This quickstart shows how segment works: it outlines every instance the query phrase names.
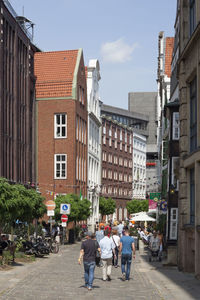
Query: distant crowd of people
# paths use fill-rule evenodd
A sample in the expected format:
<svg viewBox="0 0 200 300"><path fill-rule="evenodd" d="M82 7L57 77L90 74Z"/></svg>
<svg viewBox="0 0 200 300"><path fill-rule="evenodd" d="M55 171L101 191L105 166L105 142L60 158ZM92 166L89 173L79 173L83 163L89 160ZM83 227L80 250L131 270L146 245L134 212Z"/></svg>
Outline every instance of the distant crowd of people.
<svg viewBox="0 0 200 300"><path fill-rule="evenodd" d="M129 235L130 234L128 226L125 226L120 220L119 224L114 224L110 223L106 225L102 223L96 225L96 230L95 234L89 231L85 233L86 240L83 241L81 245L80 255L78 261L79 264L81 264L83 259L84 270L85 286L88 290L92 290L94 275L95 265L102 267L102 281L111 281L111 277L112 267L119 268L118 260L120 254L121 258L121 262L122 280L125 281L130 279L130 273L132 260L132 256L135 260L135 249L134 238Z"/></svg>
<svg viewBox="0 0 200 300"><path fill-rule="evenodd" d="M154 249L154 251L159 251L159 255L161 255L163 250L163 235L159 230L157 231L152 228L148 228L147 230L144 228L139 227L138 229L138 233L141 239L145 244L149 246L150 249Z"/></svg>

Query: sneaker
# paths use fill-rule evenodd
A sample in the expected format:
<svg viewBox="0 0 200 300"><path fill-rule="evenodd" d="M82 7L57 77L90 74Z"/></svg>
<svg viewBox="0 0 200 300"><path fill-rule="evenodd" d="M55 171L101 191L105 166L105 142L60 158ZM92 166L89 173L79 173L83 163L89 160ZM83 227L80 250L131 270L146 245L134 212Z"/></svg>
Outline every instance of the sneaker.
<svg viewBox="0 0 200 300"><path fill-rule="evenodd" d="M88 290L91 291L92 289L92 287L88 287Z"/></svg>
<svg viewBox="0 0 200 300"><path fill-rule="evenodd" d="M122 280L125 281L126 279L126 274L124 272L122 275Z"/></svg>
<svg viewBox="0 0 200 300"><path fill-rule="evenodd" d="M111 281L111 279L110 275L107 275L107 280L110 281Z"/></svg>

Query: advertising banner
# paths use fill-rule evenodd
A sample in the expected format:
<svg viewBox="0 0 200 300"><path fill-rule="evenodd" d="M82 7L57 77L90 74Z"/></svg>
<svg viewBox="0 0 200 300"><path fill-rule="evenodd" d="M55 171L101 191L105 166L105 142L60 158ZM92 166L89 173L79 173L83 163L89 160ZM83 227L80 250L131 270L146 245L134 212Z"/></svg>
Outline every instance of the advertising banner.
<svg viewBox="0 0 200 300"><path fill-rule="evenodd" d="M156 212L158 204L158 201L159 203L161 197L161 193L156 192L154 193L150 193L149 206L149 212Z"/></svg>

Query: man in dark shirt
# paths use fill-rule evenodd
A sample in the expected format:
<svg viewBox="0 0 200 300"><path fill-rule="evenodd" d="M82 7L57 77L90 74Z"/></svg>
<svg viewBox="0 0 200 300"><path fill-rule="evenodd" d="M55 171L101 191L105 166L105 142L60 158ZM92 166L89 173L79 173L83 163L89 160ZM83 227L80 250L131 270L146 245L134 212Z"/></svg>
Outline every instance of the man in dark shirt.
<svg viewBox="0 0 200 300"><path fill-rule="evenodd" d="M94 278L95 260L96 255L96 251L99 250L100 252L100 249L96 243L95 240L91 239L92 235L92 232L89 231L85 233L86 237L86 240L82 242L81 246L80 255L79 260L78 258L78 263L81 264L81 260L83 256L84 271L85 285L86 288L87 286L88 290L92 290L92 286Z"/></svg>

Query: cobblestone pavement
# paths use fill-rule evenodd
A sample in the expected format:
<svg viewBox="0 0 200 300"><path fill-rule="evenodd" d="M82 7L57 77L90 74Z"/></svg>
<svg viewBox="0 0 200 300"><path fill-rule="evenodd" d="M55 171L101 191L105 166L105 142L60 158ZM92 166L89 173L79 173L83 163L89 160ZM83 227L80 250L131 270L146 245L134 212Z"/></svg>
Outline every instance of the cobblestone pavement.
<svg viewBox="0 0 200 300"><path fill-rule="evenodd" d="M112 282L102 282L102 272L101 268L96 268L95 273L94 288L91 292L84 288L83 267L78 265L77 260L79 255L80 243L64 246L58 254L53 254L49 257L44 259L40 259L36 262L26 266L18 267L12 270L4 272L0 272L0 299L7 299L11 300L24 299L30 300L37 299L37 300L44 299L52 300L61 299L121 299L151 300L164 299L170 300L179 299L183 300L200 299L191 296L190 291L184 292L178 285L168 284L170 281L165 280L167 275L160 272L161 265L158 261L149 265L145 260L145 252L137 253L137 257L132 266L131 279L129 282L121 280L121 273L120 268L112 268ZM177 291L181 298L177 297Z"/></svg>

